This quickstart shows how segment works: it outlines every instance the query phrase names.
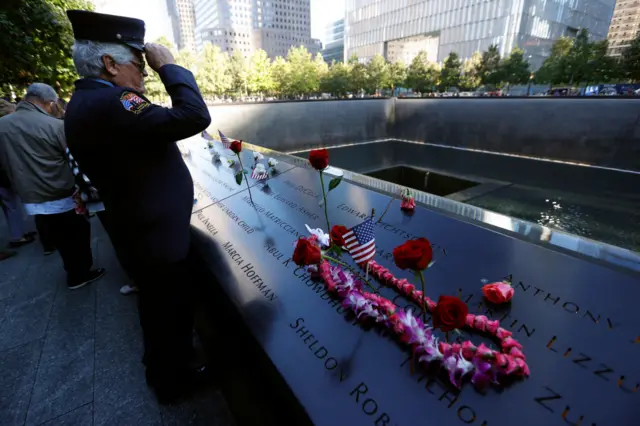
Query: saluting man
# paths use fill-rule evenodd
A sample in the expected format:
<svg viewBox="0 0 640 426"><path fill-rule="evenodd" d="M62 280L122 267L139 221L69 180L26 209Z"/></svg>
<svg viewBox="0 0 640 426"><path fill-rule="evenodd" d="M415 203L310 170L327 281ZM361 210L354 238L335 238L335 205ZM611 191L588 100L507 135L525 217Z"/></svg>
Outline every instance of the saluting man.
<svg viewBox="0 0 640 426"><path fill-rule="evenodd" d="M74 33L73 59L78 72L82 78L75 83L76 89L68 105L65 118L65 130L68 146L75 159L101 195L109 220L107 231L118 254L130 266L129 271L139 291L139 314L144 337L147 382L153 387L161 403L168 403L183 395L207 374L205 367L191 368L193 315L189 303L189 269L187 263L190 244L189 226L193 203L193 182L175 142L202 132L210 125L210 115L191 72L175 64L169 49L155 44L144 44L144 20L80 11L67 11ZM145 56L150 68L158 73L172 101L173 108L165 108L153 104L144 96Z"/></svg>

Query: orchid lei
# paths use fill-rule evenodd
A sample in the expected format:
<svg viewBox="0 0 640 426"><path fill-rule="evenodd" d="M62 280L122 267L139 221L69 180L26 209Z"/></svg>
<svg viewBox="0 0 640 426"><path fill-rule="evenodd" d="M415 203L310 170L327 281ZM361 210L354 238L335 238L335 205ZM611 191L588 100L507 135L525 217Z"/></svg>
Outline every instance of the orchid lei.
<svg viewBox="0 0 640 426"><path fill-rule="evenodd" d="M451 383L459 389L464 378L471 374L471 382L478 388L484 388L492 383L497 384L506 376L526 377L530 375L520 343L511 337L513 333L500 327L499 321L491 321L485 316L468 314L466 320L467 327L493 335L501 341L501 351L495 351L482 344L476 347L472 342L466 341L461 344L440 342L433 334L432 328L425 325L411 310L406 311L397 307L394 303L378 294L363 291L364 284L355 275L339 266L330 265L328 261L322 260L318 265L309 265L310 271L320 276L330 293L341 299L343 307L350 310L361 320L369 319L393 332L403 344L409 345L419 364L427 365L433 362L439 362L448 372ZM373 261L369 261L369 273L385 285L397 289L413 300L418 300L422 305L422 293L405 279L398 280L385 268ZM312 230L307 226L308 230L314 235L308 240L319 246L326 242L325 235L320 228ZM436 307L436 303L425 297L429 311Z"/></svg>

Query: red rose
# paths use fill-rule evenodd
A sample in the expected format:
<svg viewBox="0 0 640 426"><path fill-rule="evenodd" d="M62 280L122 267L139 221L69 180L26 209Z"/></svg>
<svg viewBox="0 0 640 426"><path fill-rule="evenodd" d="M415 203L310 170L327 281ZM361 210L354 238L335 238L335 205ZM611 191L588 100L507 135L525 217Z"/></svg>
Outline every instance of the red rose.
<svg viewBox="0 0 640 426"><path fill-rule="evenodd" d="M329 153L327 149L318 149L314 150L310 150L309 157L308 159L313 168L317 170L323 170L327 168L329 161Z"/></svg>
<svg viewBox="0 0 640 426"><path fill-rule="evenodd" d="M432 248L429 241L425 238L417 238L419 239L410 240L399 246L393 249L393 254L394 260L397 266L402 269L411 269L415 271L425 270L432 260Z"/></svg>
<svg viewBox="0 0 640 426"><path fill-rule="evenodd" d="M343 235L348 232L348 230L345 226L339 225L334 225L331 230L330 237L331 237L331 241L336 245L340 247L344 246L345 243Z"/></svg>
<svg viewBox="0 0 640 426"><path fill-rule="evenodd" d="M239 154L242 150L242 141L240 140L235 140L237 141L233 141L230 146L230 150L237 154Z"/></svg>
<svg viewBox="0 0 640 426"><path fill-rule="evenodd" d="M298 241L293 254L293 259L294 263L299 266L312 265L319 264L322 258L320 248L309 241L305 238L300 238Z"/></svg>
<svg viewBox="0 0 640 426"><path fill-rule="evenodd" d="M508 302L511 300L514 294L514 290L512 286L507 282L498 282L487 284L482 287L482 291L485 298L491 302L495 304L500 304Z"/></svg>
<svg viewBox="0 0 640 426"><path fill-rule="evenodd" d="M453 296L448 296L442 295L439 299L436 307L432 310L433 322L434 327L439 329L444 332L447 332L457 328L462 328L465 324L467 315L469 311L467 305L458 298Z"/></svg>

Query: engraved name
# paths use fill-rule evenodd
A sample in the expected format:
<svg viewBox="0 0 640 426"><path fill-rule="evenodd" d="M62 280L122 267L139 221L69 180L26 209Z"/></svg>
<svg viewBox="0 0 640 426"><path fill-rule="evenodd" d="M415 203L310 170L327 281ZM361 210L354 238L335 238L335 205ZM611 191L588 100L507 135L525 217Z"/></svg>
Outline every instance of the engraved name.
<svg viewBox="0 0 640 426"><path fill-rule="evenodd" d="M273 302L277 297L276 293L263 281L259 274L255 271L255 267L250 263L246 263L241 254L235 248L231 242L226 242L222 247L227 254L232 259L245 275L255 286L266 299Z"/></svg>

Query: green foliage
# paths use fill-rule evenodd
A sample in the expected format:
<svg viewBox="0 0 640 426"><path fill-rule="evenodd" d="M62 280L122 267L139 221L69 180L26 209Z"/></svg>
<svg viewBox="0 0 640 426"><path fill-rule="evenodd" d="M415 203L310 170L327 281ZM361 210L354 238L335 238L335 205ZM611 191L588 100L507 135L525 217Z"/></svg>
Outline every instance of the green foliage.
<svg viewBox="0 0 640 426"><path fill-rule="evenodd" d="M206 43L197 65L196 80L203 96L220 96L227 92L231 86L231 76L227 71L229 60L227 53L221 51L219 47Z"/></svg>
<svg viewBox="0 0 640 426"><path fill-rule="evenodd" d="M460 86L462 65L457 53L451 52L445 61L443 67L441 71L439 89L442 91L446 91L450 88L456 87L456 88Z"/></svg>
<svg viewBox="0 0 640 426"><path fill-rule="evenodd" d="M393 90L398 87L404 86L406 81L407 75L407 69L405 65L402 61L400 61L393 63L388 64L388 78L384 87Z"/></svg>
<svg viewBox="0 0 640 426"><path fill-rule="evenodd" d="M332 61L333 62L326 76L321 83L320 88L322 92L329 93L337 97L344 97L347 92L347 87L349 83L349 75L350 71L348 66L341 62Z"/></svg>
<svg viewBox="0 0 640 426"><path fill-rule="evenodd" d="M303 45L298 47L292 47L289 51L287 56L288 68L288 74L287 95L299 96L307 94L316 93L319 89L318 70L316 62L314 62L311 55Z"/></svg>
<svg viewBox="0 0 640 426"><path fill-rule="evenodd" d="M501 61L499 74L502 82L511 85L525 84L529 81L530 77L529 63L524 58L524 51L518 48L514 48L509 57Z"/></svg>
<svg viewBox="0 0 640 426"><path fill-rule="evenodd" d="M622 53L621 62L622 75L626 78L633 82L640 82L640 31L635 39L631 43Z"/></svg>
<svg viewBox="0 0 640 426"><path fill-rule="evenodd" d="M8 92L12 86L19 97L25 87L34 82L43 82L57 89L61 96L67 96L72 89L74 80L78 78L71 56L71 47L73 43L73 35L71 26L66 16L66 10L73 9L93 10L93 4L85 0L2 0L0 7L0 26L2 33L0 40L0 82L3 91Z"/></svg>
<svg viewBox="0 0 640 426"><path fill-rule="evenodd" d="M248 71L247 62L242 53L238 50L236 50L233 55L229 58L226 69L228 75L230 80L230 90L235 94L247 94L247 83Z"/></svg>
<svg viewBox="0 0 640 426"><path fill-rule="evenodd" d="M353 55L348 62L350 72L349 75L349 80L347 88L349 92L354 94L358 94L363 91L368 87L368 83L369 79L367 71L367 66L359 61L356 55Z"/></svg>
<svg viewBox="0 0 640 426"><path fill-rule="evenodd" d="M500 53L496 44L489 46L488 50L482 53L481 59L476 71L479 78L483 85L497 86L501 82L500 69Z"/></svg>
<svg viewBox="0 0 640 426"><path fill-rule="evenodd" d="M250 60L248 74L247 78L248 88L251 93L264 94L273 92L275 88L275 84L271 70L271 62L265 51L260 49L261 50L256 50Z"/></svg>
<svg viewBox="0 0 640 426"><path fill-rule="evenodd" d="M464 91L471 91L477 89L481 84L481 78L479 73L479 69L482 59L482 54L479 52L475 52L472 57L464 62L462 66L462 73L460 81L460 89Z"/></svg>
<svg viewBox="0 0 640 426"><path fill-rule="evenodd" d="M284 96L289 93L289 82L288 78L290 71L290 67L288 62L282 57L278 56L271 65L271 70L275 85L275 92L280 95Z"/></svg>
<svg viewBox="0 0 640 426"><path fill-rule="evenodd" d="M375 55L366 66L366 73L367 79L366 89L368 93L377 93L378 90L388 86L389 74L389 66L383 56L379 55Z"/></svg>
<svg viewBox="0 0 640 426"><path fill-rule="evenodd" d="M244 175L243 171L238 171L235 175L235 180L238 185L241 185L243 179L243 175Z"/></svg>
<svg viewBox="0 0 640 426"><path fill-rule="evenodd" d="M439 75L437 67L428 61L426 51L421 51L412 61L412 62L408 68L406 82L407 86L418 92L423 93L431 92L437 84Z"/></svg>

